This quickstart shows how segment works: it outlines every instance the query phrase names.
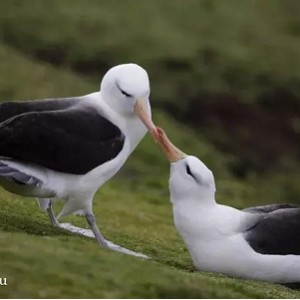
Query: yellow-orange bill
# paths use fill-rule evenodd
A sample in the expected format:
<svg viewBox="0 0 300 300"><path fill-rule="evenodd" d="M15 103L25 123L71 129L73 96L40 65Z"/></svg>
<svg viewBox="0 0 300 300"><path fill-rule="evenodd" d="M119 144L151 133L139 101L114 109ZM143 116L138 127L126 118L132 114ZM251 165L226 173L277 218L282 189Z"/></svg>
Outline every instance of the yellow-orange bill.
<svg viewBox="0 0 300 300"><path fill-rule="evenodd" d="M150 134L151 134L155 141L157 141L158 138L157 133L157 129L152 120L150 115L147 112L145 106L145 101L143 98L139 98L136 103L134 110L136 115L139 117L144 124L148 130Z"/></svg>
<svg viewBox="0 0 300 300"><path fill-rule="evenodd" d="M175 162L180 160L188 156L174 145L172 143L169 139L166 134L162 128L157 127L158 140L157 140L162 148L167 158L170 162Z"/></svg>

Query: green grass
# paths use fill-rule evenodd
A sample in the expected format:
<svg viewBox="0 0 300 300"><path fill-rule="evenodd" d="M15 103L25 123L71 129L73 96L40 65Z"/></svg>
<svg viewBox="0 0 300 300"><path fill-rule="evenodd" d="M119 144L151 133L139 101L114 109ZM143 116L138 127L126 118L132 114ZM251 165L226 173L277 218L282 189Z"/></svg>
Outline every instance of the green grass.
<svg viewBox="0 0 300 300"><path fill-rule="evenodd" d="M194 271L191 260L185 247L176 232L173 224L167 184L168 174L168 165L158 148L147 136L116 179L105 185L97 195L94 202L94 209L101 229L107 238L128 248L150 255L150 260L139 259L99 248L94 240L72 235L51 227L46 214L40 212L34 200L13 195L1 190L0 195L0 277L7 277L9 286L0 287L0 297L68 297L134 297L174 298L178 297L217 298L298 298L300 293L278 285L233 279L225 276ZM98 89L92 83L68 71L56 69L46 64L38 64L10 48L1 46L0 50L5 59L1 66L3 80L0 89L2 100L7 93L10 98L18 99L65 95L89 92ZM221 187L220 196L229 203L243 207L253 194L245 196L245 184L237 181L232 182L226 168L226 161L232 158L220 154L203 136L200 140L191 130L156 110L154 119L167 130L174 142L190 152L200 156L216 171L218 183ZM79 226L87 226L82 217L73 216L65 219ZM57 212L62 205L58 203L54 206Z"/></svg>
<svg viewBox="0 0 300 300"><path fill-rule="evenodd" d="M296 1L218 1L186 0L183 6L181 0L162 1L158 0L91 1L22 1L13 0L1 2L0 21L0 101L83 95L97 90L104 71L114 64L132 61L142 64L150 72L154 121L164 128L174 143L187 153L200 157L215 173L218 201L238 208L265 203L297 201L300 194L298 156L280 156L281 167L261 177L251 173L246 180L237 179L230 168L244 157L242 151L234 154L219 146L210 137L211 126L203 126L199 116L197 131L189 126L188 119L180 123L174 116L188 114L191 104L204 99L216 99L230 96L252 107L258 107L262 97L277 88L290 89L295 99L299 100L299 21ZM235 279L220 275L194 271L190 257L173 224L168 189L169 167L158 146L147 136L132 155L117 176L97 193L94 203L94 209L100 228L108 239L123 246L149 255L151 260L143 260L99 248L94 240L73 235L51 227L46 214L40 212L34 200L10 194L0 188L0 277L7 277L9 286L0 286L0 298L58 297L89 298L101 297L164 298L300 298L300 292L279 285ZM235 137L224 133L222 124L216 123L217 139L229 142ZM79 226L88 226L82 217L73 216L63 219ZM294 114L292 121L297 125L298 115ZM61 207L61 203L55 203L56 213Z"/></svg>
<svg viewBox="0 0 300 300"><path fill-rule="evenodd" d="M146 194L134 193L108 185L96 197L94 207L100 226L107 238L126 247L149 255L151 259L145 260L117 253L99 248L94 240L71 235L51 227L45 214L39 212L34 201L15 196L1 191L0 271L2 276L7 278L9 286L0 288L0 296L9 298L18 297L72 297L76 298L91 297L176 298L274 298L298 298L300 293L278 285L233 279L222 275L194 272L188 253L174 229L168 199L158 204L157 198ZM86 226L82 218L74 216L66 219L80 226Z"/></svg>

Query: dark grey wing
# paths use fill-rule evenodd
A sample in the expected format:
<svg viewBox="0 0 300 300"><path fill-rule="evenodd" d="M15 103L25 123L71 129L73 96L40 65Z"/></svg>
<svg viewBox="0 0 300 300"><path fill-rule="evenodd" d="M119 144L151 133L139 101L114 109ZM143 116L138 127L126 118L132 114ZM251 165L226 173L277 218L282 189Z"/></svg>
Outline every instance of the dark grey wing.
<svg viewBox="0 0 300 300"><path fill-rule="evenodd" d="M42 181L35 177L31 175L25 174L26 173L20 171L15 168L11 167L6 163L2 161L0 161L0 178L3 178L14 181L14 182L19 184L26 185L37 186L38 184L42 184Z"/></svg>
<svg viewBox="0 0 300 300"><path fill-rule="evenodd" d="M73 106L79 102L82 101L82 97L76 97L72 98L50 99L41 100L27 101L16 101L0 103L0 123L12 117L29 112L53 111L63 110L69 108Z"/></svg>
<svg viewBox="0 0 300 300"><path fill-rule="evenodd" d="M280 209L291 208L295 208L299 207L299 205L287 203L283 203L285 204L274 204L261 206L251 207L241 210L245 212L258 213L267 213Z"/></svg>
<svg viewBox="0 0 300 300"><path fill-rule="evenodd" d="M84 174L98 166L116 157L122 149L124 144L125 138L120 129L103 117L90 107L82 107L73 108L59 111L37 112L32 112L18 115L5 121L0 124L0 156L9 157L21 161L37 164L56 171L74 174Z"/></svg>
<svg viewBox="0 0 300 300"><path fill-rule="evenodd" d="M256 218L257 220L253 225L244 232L245 239L256 252L264 254L273 254L284 255L291 254L300 255L300 208L281 208L268 213L249 214L249 218Z"/></svg>

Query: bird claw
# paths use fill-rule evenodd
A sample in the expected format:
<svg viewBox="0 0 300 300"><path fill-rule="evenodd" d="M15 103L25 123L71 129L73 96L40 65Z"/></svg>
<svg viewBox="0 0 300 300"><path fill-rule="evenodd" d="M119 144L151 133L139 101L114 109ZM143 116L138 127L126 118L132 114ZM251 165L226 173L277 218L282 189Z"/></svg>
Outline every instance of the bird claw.
<svg viewBox="0 0 300 300"><path fill-rule="evenodd" d="M92 230L79 227L75 226L70 223L60 223L59 228L61 228L69 232L91 238L95 238L94 234L93 234ZM106 240L108 248L109 249L114 251L123 253L129 255L138 257L146 259L150 258L149 257L141 253L130 250L115 244L112 242L108 240Z"/></svg>

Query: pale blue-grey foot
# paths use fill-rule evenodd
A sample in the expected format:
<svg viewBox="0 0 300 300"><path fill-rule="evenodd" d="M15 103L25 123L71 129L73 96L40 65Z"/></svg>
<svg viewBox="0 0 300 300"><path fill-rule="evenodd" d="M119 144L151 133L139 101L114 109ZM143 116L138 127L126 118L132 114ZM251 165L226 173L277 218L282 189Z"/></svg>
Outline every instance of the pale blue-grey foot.
<svg viewBox="0 0 300 300"><path fill-rule="evenodd" d="M51 199L47 198L38 198L37 200L39 204L40 209L43 211L47 211L51 224L56 227L59 227L77 234L84 235L83 233L86 229L81 228L73 225L69 223L59 223L58 219L60 215L56 218L52 207L52 203ZM108 248L107 242L97 226L95 218L93 214L91 213L87 213L86 212L85 217L92 231L93 237L95 237L99 245L103 247Z"/></svg>
<svg viewBox="0 0 300 300"><path fill-rule="evenodd" d="M42 211L47 211L49 216L50 221L53 226L61 228L69 232L91 238L95 238L100 246L119 252L130 255L142 258L150 258L142 253L135 252L115 244L108 240L106 240L100 231L96 223L95 216L90 213L85 214L85 217L91 229L87 229L75 226L69 223L59 223L58 219L56 218L52 207L52 203L51 199L43 199L39 198L38 201L40 207Z"/></svg>
<svg viewBox="0 0 300 300"><path fill-rule="evenodd" d="M91 238L95 238L95 235L91 229L80 228L69 223L60 223L60 228L62 228L66 230L67 231L77 234L87 237ZM106 248L129 255L147 259L149 257L141 253L130 250L123 247L115 244L112 242L108 240L104 239L106 243ZM97 242L101 245L99 241Z"/></svg>

